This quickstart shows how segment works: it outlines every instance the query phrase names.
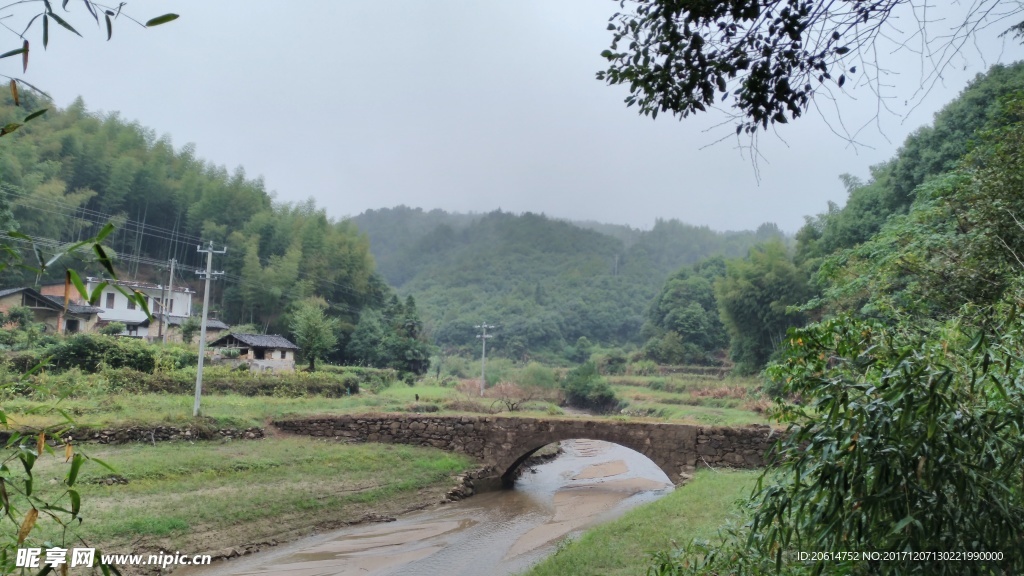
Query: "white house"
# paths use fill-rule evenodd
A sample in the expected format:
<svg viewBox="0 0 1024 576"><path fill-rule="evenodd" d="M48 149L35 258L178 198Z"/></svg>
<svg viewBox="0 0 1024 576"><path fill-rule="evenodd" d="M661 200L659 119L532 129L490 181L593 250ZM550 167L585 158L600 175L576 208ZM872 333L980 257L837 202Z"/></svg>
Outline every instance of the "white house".
<svg viewBox="0 0 1024 576"><path fill-rule="evenodd" d="M127 328L123 335L151 339L159 339L170 322L169 316L183 318L192 315L192 296L195 292L187 287L175 286L173 292L168 291L166 286L148 283L87 277L84 281L86 289L91 293L100 284L105 281L109 284L102 291L98 300L95 304L100 310L99 321L101 325L116 322L124 323ZM134 291L142 293L153 319L149 320L142 308L119 292L113 285L119 286L126 291L130 292ZM45 295L64 296L65 285L61 283L42 286L40 292ZM72 296L75 301L79 300L76 290Z"/></svg>

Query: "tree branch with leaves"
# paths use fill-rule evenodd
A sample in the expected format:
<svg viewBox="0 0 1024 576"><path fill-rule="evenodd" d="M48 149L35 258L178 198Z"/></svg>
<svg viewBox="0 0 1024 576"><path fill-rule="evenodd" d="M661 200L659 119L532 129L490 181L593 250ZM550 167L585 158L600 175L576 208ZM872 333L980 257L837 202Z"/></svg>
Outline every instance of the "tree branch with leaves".
<svg viewBox="0 0 1024 576"><path fill-rule="evenodd" d="M28 37L30 31L39 32L44 50L48 47L51 22L69 32L81 37L81 33L68 21L67 17L54 10L50 0L20 0L0 7L0 27L20 39L20 47L14 48L0 54L0 60L19 56L23 75L27 73L32 44ZM94 19L97 26L104 25L108 42L112 38L114 22L120 18L124 18L144 28L156 26L178 19L178 14L167 13L142 22L122 11L126 2L120 2L116 6L99 3L92 0L82 0L90 16ZM0 73L0 77L7 79L12 97L16 107L21 105L21 87L27 88L50 100L50 95L21 77ZM26 115L21 122L10 122L0 128L0 137L7 135L19 129L26 123L37 118L46 112L49 108L41 108ZM69 0L61 0L61 11L68 13ZM27 18L27 23L19 33L20 23ZM19 22L16 28L14 22Z"/></svg>
<svg viewBox="0 0 1024 576"><path fill-rule="evenodd" d="M722 2L666 0L620 0L621 12L613 15L607 28L614 34L610 48L601 53L609 65L596 76L611 85L627 85L630 91L624 102L655 119L661 111L685 118L725 104L736 122L736 134L754 134L776 124L784 124L805 114L819 95L834 97L833 90L844 91L854 83L868 86L884 106L882 77L888 73L879 57L878 43L885 38L896 48L921 53L923 74L917 96L928 92L966 44L984 28L1024 13L1021 3L1007 0L979 0L972 4L965 18L950 28L940 28L937 34L928 3L911 0L730 0ZM897 10L909 9L913 23L905 29L894 21ZM1019 33L1024 23L1007 30Z"/></svg>

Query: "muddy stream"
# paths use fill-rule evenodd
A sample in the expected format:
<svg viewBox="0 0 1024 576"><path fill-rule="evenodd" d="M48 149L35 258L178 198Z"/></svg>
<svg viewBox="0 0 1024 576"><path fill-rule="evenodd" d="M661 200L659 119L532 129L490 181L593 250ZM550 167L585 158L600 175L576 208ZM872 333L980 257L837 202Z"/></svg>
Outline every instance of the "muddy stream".
<svg viewBox="0 0 1024 576"><path fill-rule="evenodd" d="M601 441L577 440L562 442L563 455L522 474L514 489L479 494L462 501L403 516L395 522L359 525L311 537L253 555L221 563L202 571L187 570L189 576L281 575L286 576L408 575L423 576L488 576L520 573L555 550L558 542L589 527L614 518L638 504L654 500L673 489L666 475L646 457L623 447Z"/></svg>

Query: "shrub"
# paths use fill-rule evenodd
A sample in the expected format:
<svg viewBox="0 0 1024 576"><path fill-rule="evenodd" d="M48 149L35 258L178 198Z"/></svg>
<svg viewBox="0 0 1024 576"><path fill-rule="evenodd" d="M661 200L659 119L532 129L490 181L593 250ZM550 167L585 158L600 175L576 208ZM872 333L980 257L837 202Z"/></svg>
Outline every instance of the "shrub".
<svg viewBox="0 0 1024 576"><path fill-rule="evenodd" d="M619 402L613 391L605 380L599 376L595 362L587 362L568 373L562 383L562 387L566 395L566 402L570 405L581 408L604 412L612 411L618 406Z"/></svg>
<svg viewBox="0 0 1024 576"><path fill-rule="evenodd" d="M8 361L12 370L17 373L24 374L36 366L43 359L33 352L22 352L8 357Z"/></svg>
<svg viewBox="0 0 1024 576"><path fill-rule="evenodd" d="M127 327L123 322L111 322L103 326L99 329L99 333L105 335L110 336L114 336L119 335L126 331Z"/></svg>
<svg viewBox="0 0 1024 576"><path fill-rule="evenodd" d="M131 339L114 339L88 334L77 334L51 347L47 352L52 355L51 366L60 371L76 367L91 374L97 372L101 364L114 368L128 368L148 373L154 372L155 358L152 347L139 340Z"/></svg>
<svg viewBox="0 0 1024 576"><path fill-rule="evenodd" d="M615 350L598 358L598 368L601 373L605 375L620 375L625 374L628 361L625 355L621 351Z"/></svg>
<svg viewBox="0 0 1024 576"><path fill-rule="evenodd" d="M164 372L183 369L196 366L198 362L198 353L187 346L173 346L169 345L156 348L155 357L156 370Z"/></svg>
<svg viewBox="0 0 1024 576"><path fill-rule="evenodd" d="M656 375L659 372L657 364L651 360L644 359L635 361L627 367L627 373L631 375L644 376Z"/></svg>
<svg viewBox="0 0 1024 576"><path fill-rule="evenodd" d="M524 386L550 389L556 387L557 381L554 370L537 362L531 362L519 371L518 382Z"/></svg>

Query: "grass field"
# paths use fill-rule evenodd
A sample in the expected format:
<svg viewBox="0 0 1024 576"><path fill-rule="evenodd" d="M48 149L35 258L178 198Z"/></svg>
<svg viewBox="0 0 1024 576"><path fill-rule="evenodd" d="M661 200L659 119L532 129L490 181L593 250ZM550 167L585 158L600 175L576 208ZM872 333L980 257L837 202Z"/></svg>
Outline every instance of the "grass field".
<svg viewBox="0 0 1024 576"><path fill-rule="evenodd" d="M201 402L205 425L242 428L265 425L268 420L289 416L367 412L404 412L481 413L502 408L502 403L494 398L480 398L459 388L418 383L414 386L396 382L376 392L364 389L361 393L335 398L302 395L288 396L247 396L236 394L205 394ZM753 379L734 379L722 380L683 376L665 377L610 377L610 382L618 397L628 404L624 412L593 417L609 417L684 422L708 425L740 425L768 422L762 410L767 403L756 394L758 383ZM192 422L193 395L168 393L94 393L66 399L58 403L81 427L97 428L137 425L186 425ZM3 399L12 427L40 427L63 422L63 416L56 412L33 413L38 407L52 405L54 401L13 396ZM557 417L562 411L553 402L534 400L513 414L546 418Z"/></svg>
<svg viewBox="0 0 1024 576"><path fill-rule="evenodd" d="M427 494L435 502L454 483L452 476L472 466L469 457L430 449L397 445L348 445L305 438L270 438L256 441L144 444L85 448L88 453L114 466L119 483L106 484L113 472L92 462L84 466L76 485L82 500L83 521L74 534L111 551L166 549L203 552L290 535L297 535L358 520L368 513L395 514L422 503ZM60 494L60 481L67 469L62 454L40 457L35 470L41 485L36 491L44 498ZM53 522L39 521L37 537L56 541L59 535Z"/></svg>
<svg viewBox="0 0 1024 576"><path fill-rule="evenodd" d="M673 542L681 546L695 538L712 538L729 516L738 511L737 502L750 494L759 471L703 470L697 473L692 481L663 498L630 511L620 518L589 530L577 539L560 546L557 552L527 572L525 576L633 576L644 574L649 563L650 553L659 550L670 550L674 548Z"/></svg>
<svg viewBox="0 0 1024 576"><path fill-rule="evenodd" d="M760 381L755 378L735 378L721 379L686 375L667 376L628 376L607 378L618 398L628 403L626 410L631 415L652 417L665 420L690 422L708 425L733 426L767 422L765 411L769 404L760 393Z"/></svg>

